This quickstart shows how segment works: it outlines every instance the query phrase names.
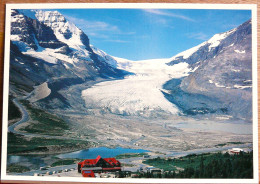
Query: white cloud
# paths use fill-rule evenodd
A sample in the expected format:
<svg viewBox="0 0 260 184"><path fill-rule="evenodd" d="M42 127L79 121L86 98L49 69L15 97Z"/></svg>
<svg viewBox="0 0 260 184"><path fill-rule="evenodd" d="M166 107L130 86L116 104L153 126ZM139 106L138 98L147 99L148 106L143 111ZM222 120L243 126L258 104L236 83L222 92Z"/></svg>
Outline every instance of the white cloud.
<svg viewBox="0 0 260 184"><path fill-rule="evenodd" d="M85 20L85 24L86 28L91 30L94 31L119 31L119 28L117 26L108 24L108 23L103 22L99 21L89 21Z"/></svg>
<svg viewBox="0 0 260 184"><path fill-rule="evenodd" d="M199 33L188 33L186 34L188 38L192 38L200 40L203 40L204 41L209 39L209 36L206 34L202 32L197 32Z"/></svg>
<svg viewBox="0 0 260 184"><path fill-rule="evenodd" d="M157 17L158 18L154 18L153 21L154 22L167 26L168 25L168 21L166 19Z"/></svg>
<svg viewBox="0 0 260 184"><path fill-rule="evenodd" d="M72 22L78 26L82 27L86 27L86 29L88 29L92 31L119 31L119 28L117 26L113 25L110 24L102 21L91 21L83 19L81 19L69 16L66 16L67 19Z"/></svg>
<svg viewBox="0 0 260 184"><path fill-rule="evenodd" d="M124 35L135 35L137 33L135 32L123 32L121 31L117 34Z"/></svg>
<svg viewBox="0 0 260 184"><path fill-rule="evenodd" d="M103 40L109 42L123 43L129 43L130 41L123 40L117 39L106 39L108 40Z"/></svg>
<svg viewBox="0 0 260 184"><path fill-rule="evenodd" d="M76 18L71 16L66 16L67 19L75 24L81 28L85 30L82 31L87 31L89 35L90 34L95 35L101 35L96 32L103 32L101 31L113 33L115 34L126 35L133 35L136 33L134 32L125 32L121 31L119 27L115 25L110 24L106 22L100 21L91 21L83 19Z"/></svg>
<svg viewBox="0 0 260 184"><path fill-rule="evenodd" d="M189 17L183 15L170 12L164 10L152 9L145 9L144 11L151 14L159 15L164 16L177 18L193 22L195 22L195 20L194 20Z"/></svg>
<svg viewBox="0 0 260 184"><path fill-rule="evenodd" d="M120 38L120 36L125 35L134 35L137 33L135 32L123 32L118 26L110 24L106 22L100 21L91 21L83 19L77 18L70 16L66 16L67 19L75 24L81 29L89 36L91 36L99 39L103 39L104 41L122 43L127 43L130 41L126 41ZM112 37L119 37L119 39L109 39Z"/></svg>
<svg viewBox="0 0 260 184"><path fill-rule="evenodd" d="M110 38L109 37L109 36L105 34L101 34L96 32L90 32L86 34L90 35L89 36L101 38L106 39Z"/></svg>

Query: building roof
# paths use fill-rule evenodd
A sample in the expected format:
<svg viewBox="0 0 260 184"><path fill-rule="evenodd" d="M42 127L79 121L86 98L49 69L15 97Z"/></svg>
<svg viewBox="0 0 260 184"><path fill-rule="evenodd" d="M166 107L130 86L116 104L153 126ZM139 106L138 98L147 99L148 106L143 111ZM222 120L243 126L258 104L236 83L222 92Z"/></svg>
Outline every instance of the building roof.
<svg viewBox="0 0 260 184"><path fill-rule="evenodd" d="M100 155L95 159L87 159L79 163L81 165L91 166L95 166L99 162L105 161L107 163L112 167L118 166L120 163L119 161L114 158L105 158L103 159Z"/></svg>
<svg viewBox="0 0 260 184"><path fill-rule="evenodd" d="M239 151L243 152L244 150L240 148L232 148L231 152L241 152Z"/></svg>
<svg viewBox="0 0 260 184"><path fill-rule="evenodd" d="M119 161L114 158L104 158L104 160L112 166L114 166L120 163Z"/></svg>

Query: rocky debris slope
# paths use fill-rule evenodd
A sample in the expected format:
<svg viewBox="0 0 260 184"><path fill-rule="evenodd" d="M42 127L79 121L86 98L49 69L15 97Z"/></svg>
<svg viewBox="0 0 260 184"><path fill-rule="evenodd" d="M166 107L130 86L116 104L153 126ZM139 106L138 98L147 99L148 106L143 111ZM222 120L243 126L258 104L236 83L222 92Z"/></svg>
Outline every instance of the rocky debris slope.
<svg viewBox="0 0 260 184"><path fill-rule="evenodd" d="M165 89L170 90L170 93L165 95L170 101L178 105L182 109L185 114L197 115L198 114L218 113L228 115L248 121L251 121L252 117L252 51L251 44L252 40L251 29L251 21L249 20L233 30L213 36L210 40L203 43L198 46L183 52L173 57L171 62L167 63L173 67L176 63L185 62L190 64L190 68L194 71L190 75L184 78L176 80L174 79L167 82L164 86Z"/></svg>

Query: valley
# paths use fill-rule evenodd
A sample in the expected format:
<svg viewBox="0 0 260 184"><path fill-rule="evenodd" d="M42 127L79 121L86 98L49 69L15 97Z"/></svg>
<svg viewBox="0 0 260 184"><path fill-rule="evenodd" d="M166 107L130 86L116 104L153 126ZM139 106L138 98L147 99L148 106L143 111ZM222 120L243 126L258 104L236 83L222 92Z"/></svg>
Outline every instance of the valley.
<svg viewBox="0 0 260 184"><path fill-rule="evenodd" d="M217 34L210 39L192 48L182 52L170 58L153 59L134 61L112 56L90 44L88 36L80 29L57 11L27 10L11 10L11 18L10 72L9 87L9 117L7 154L11 165L10 174L15 169L27 171L26 167L30 167L38 171L39 167L63 163L64 158L70 165L79 160L70 160L66 157L60 158L60 154L89 151L93 149L110 149L114 150L147 151L153 157L172 157L189 154L222 151L235 147L242 147L252 151L253 144L252 79L251 19L235 28L226 32ZM143 157L120 160L128 164L130 171L132 165L135 170L142 165Z"/></svg>
<svg viewBox="0 0 260 184"><path fill-rule="evenodd" d="M59 91L70 103L71 108L64 110L50 110L51 114L57 114L59 118L64 119L64 129L58 119L57 124L51 123L51 129L39 130L35 131L41 123L46 126L46 119L40 123L38 119L32 123L27 123L17 126L14 133L20 133L27 135L38 137L50 135L46 137L60 139L66 131L66 139L77 140L85 140L91 143L92 146L121 147L152 150L167 153L174 151L187 151L206 148L213 148L221 144L225 144L228 142L239 142L247 144L252 144L252 125L237 119L232 119L232 117L224 114L212 114L201 116L184 116L178 107L166 100L163 94L165 91L162 87L167 80L174 78L181 78L192 72L188 69L186 65L167 66L168 59L157 60L135 61L127 61L128 71L136 74L130 75L124 79L101 81L101 82L77 84ZM121 61L120 64L126 66L125 61ZM55 148L51 151L46 153L55 153ZM39 117L30 113L31 117ZM65 145L64 152L68 151ZM59 153L63 151L57 148ZM56 118L51 117L52 121ZM28 103L26 108L30 107ZM34 109L35 112L40 110Z"/></svg>
<svg viewBox="0 0 260 184"><path fill-rule="evenodd" d="M73 124L74 132L78 132L81 136L93 139L98 142L102 146L116 147L117 146L155 150L173 151L189 150L213 147L219 143L234 142L244 142L249 143L253 141L251 135L252 129L251 124L245 124L243 121L234 119L230 116L223 114L212 114L201 116L190 117L182 115L182 111L175 104L169 103L162 93L166 91L163 88L164 83L173 78L178 79L186 76L193 72L184 64L178 64L170 67L166 65L169 59L158 59L156 60L134 61L124 61L118 62L119 67L124 66L126 70L135 74L128 76L124 79L107 81L98 83L86 89L82 89L82 99L85 103L84 109L76 106L80 111L70 109L68 119ZM78 96L78 104L82 104L79 97L81 91L79 89L77 95L75 95L75 87L74 85L73 95L66 90L68 96Z"/></svg>

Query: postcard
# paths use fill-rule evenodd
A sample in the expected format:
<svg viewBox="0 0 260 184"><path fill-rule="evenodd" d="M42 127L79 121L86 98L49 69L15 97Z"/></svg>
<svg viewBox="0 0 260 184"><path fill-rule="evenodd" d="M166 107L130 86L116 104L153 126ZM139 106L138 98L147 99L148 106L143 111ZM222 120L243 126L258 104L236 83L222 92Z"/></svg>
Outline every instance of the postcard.
<svg viewBox="0 0 260 184"><path fill-rule="evenodd" d="M8 4L6 8L6 24L4 76L4 87L1 178L5 181L13 180L44 181L98 182L131 183L258 183L257 63L257 41L256 16L257 6L252 4L196 4L146 3L122 4L118 3L102 4L87 3L85 4Z"/></svg>

